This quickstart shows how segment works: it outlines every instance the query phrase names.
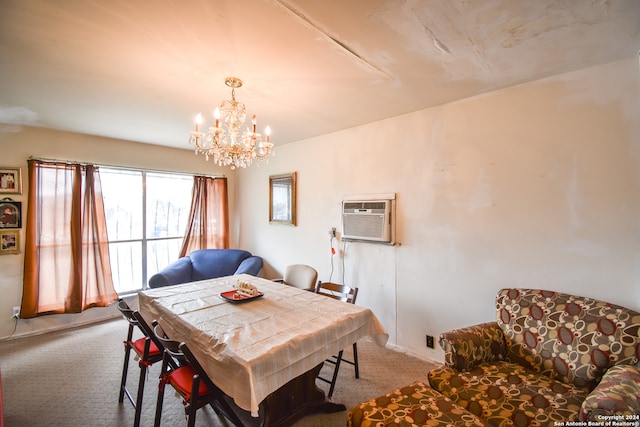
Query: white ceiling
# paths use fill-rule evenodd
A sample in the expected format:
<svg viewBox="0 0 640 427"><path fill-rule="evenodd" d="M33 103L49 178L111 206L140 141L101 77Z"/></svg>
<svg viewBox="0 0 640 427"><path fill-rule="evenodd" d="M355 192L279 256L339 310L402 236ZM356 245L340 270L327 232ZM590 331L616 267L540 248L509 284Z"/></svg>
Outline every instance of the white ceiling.
<svg viewBox="0 0 640 427"><path fill-rule="evenodd" d="M236 92L236 99L245 103L249 114L257 113L259 127L270 124L276 144L288 143L568 71L636 56L640 47L640 0L177 0L0 0L0 113L1 131L14 131L16 123L184 148L198 112L210 120L212 110L231 95L223 80L228 76L240 77L245 85Z"/></svg>

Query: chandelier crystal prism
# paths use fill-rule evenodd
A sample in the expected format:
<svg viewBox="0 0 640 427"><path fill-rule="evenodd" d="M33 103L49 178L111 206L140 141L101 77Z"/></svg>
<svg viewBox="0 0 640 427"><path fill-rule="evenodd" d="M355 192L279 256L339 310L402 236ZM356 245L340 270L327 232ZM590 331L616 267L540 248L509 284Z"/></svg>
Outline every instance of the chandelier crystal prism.
<svg viewBox="0 0 640 427"><path fill-rule="evenodd" d="M270 142L270 129L268 125L265 129L265 141L262 140L262 135L257 132L257 123L255 113L252 117L252 128L241 129L244 124L246 117L245 105L235 100L235 89L242 87L242 80L234 77L226 77L225 84L232 89L232 99L223 101L214 111L215 125L209 128L205 134L199 130L202 123L202 114L197 114L195 131L190 132L189 142L195 149L195 155L203 154L208 162L210 156L218 166L229 166L233 170L239 167L244 168L251 165L254 159L258 161L267 161L269 156L275 155L274 144Z"/></svg>

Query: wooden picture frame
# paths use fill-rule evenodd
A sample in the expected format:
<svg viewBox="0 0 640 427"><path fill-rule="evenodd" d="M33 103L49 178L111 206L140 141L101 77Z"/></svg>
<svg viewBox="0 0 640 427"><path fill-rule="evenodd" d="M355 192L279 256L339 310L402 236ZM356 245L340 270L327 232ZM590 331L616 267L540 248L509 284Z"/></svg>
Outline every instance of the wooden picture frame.
<svg viewBox="0 0 640 427"><path fill-rule="evenodd" d="M296 204L297 178L297 172L284 174L269 176L269 222L273 224L283 224L296 226L297 220Z"/></svg>
<svg viewBox="0 0 640 427"><path fill-rule="evenodd" d="M22 228L21 217L21 207L22 203L14 201L9 198L0 199L0 229L13 228Z"/></svg>
<svg viewBox="0 0 640 427"><path fill-rule="evenodd" d="M2 229L0 232L0 255L13 254L20 254L20 235L18 230L8 230Z"/></svg>
<svg viewBox="0 0 640 427"><path fill-rule="evenodd" d="M0 194L22 194L22 189L21 168L5 167L0 166Z"/></svg>

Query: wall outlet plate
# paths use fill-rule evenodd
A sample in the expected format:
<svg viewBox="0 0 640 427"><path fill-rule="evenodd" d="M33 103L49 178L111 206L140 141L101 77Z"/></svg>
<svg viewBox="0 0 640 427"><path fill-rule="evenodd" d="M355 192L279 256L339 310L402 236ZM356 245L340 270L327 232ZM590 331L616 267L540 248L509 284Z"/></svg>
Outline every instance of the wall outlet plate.
<svg viewBox="0 0 640 427"><path fill-rule="evenodd" d="M429 335L426 335L426 346L429 348L433 349L435 348L434 341L434 337Z"/></svg>
<svg viewBox="0 0 640 427"><path fill-rule="evenodd" d="M18 319L19 317L20 311L20 307L18 306L14 306L12 310L12 318L14 318Z"/></svg>

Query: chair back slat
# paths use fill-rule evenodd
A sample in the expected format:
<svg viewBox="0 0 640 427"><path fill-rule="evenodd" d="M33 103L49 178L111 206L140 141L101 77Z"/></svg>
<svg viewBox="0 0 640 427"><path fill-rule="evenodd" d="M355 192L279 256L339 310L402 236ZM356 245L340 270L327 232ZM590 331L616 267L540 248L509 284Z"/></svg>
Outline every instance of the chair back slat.
<svg viewBox="0 0 640 427"><path fill-rule="evenodd" d="M179 365L184 365L188 363L184 354L180 348L180 342L170 339L166 334L159 324L155 323L153 331L155 336L159 341L167 354L172 358L177 361Z"/></svg>
<svg viewBox="0 0 640 427"><path fill-rule="evenodd" d="M134 314L134 310L130 308L126 301L124 299L120 299L118 302L117 307L120 312L123 316L130 324L137 325L137 321L134 317L133 312Z"/></svg>
<svg viewBox="0 0 640 427"><path fill-rule="evenodd" d="M325 296L343 301L348 303L355 304L356 299L358 291L358 287L351 287L347 285L334 283L330 282L324 282L318 281L315 290L316 293Z"/></svg>

